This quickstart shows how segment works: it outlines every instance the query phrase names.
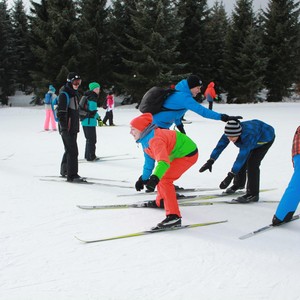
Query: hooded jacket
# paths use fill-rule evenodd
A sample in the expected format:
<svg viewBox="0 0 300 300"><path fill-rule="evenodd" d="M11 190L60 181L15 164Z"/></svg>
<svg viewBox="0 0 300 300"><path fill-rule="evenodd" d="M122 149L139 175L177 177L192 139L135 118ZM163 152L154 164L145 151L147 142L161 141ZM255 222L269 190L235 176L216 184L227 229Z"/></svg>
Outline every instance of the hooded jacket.
<svg viewBox="0 0 300 300"><path fill-rule="evenodd" d="M176 85L176 92L169 96L165 101L163 107L167 109L166 111L162 111L158 113L153 116L153 123L157 125L158 127L167 129L170 128L174 122L176 126L182 124L181 119L186 112L190 110L205 118L217 120L221 120L221 114L206 108L200 104L194 99L192 94L190 90L186 78Z"/></svg>

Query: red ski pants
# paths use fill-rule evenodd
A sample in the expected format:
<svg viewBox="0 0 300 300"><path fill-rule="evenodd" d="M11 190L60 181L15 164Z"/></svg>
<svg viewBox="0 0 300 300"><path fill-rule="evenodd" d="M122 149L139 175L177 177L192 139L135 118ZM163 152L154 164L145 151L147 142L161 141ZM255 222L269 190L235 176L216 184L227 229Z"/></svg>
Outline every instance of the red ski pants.
<svg viewBox="0 0 300 300"><path fill-rule="evenodd" d="M175 214L181 217L181 216L177 200L175 188L173 182L181 177L181 175L189 169L193 165L197 162L198 156L198 152L192 156L188 156L180 158L175 159L171 162L170 167L164 175L160 181L157 186L157 192L156 203L159 207L160 202L160 198L164 200L164 204L166 215Z"/></svg>

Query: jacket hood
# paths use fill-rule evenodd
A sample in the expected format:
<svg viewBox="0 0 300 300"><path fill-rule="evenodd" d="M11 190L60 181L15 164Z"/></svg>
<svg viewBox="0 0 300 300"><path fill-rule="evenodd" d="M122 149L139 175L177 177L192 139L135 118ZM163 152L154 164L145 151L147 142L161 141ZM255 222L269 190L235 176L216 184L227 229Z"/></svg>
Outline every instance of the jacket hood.
<svg viewBox="0 0 300 300"><path fill-rule="evenodd" d="M188 95L192 95L192 94L190 90L186 79L184 79L180 81L175 87L176 90L182 92L190 94Z"/></svg>
<svg viewBox="0 0 300 300"><path fill-rule="evenodd" d="M209 88L213 88L215 86L214 82L210 82L208 85Z"/></svg>

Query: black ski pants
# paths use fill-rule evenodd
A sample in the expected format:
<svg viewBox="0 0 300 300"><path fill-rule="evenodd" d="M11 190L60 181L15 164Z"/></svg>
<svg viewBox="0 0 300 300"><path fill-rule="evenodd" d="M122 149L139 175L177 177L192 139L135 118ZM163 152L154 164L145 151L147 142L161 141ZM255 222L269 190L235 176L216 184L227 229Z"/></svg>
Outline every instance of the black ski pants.
<svg viewBox="0 0 300 300"><path fill-rule="evenodd" d="M69 178L73 178L78 175L78 154L77 137L77 133L69 134L67 135L63 135L62 138L64 146L65 151L62 158L61 165L60 173L62 176L66 176Z"/></svg>
<svg viewBox="0 0 300 300"><path fill-rule="evenodd" d="M247 160L243 167L239 171L234 178L233 184L240 188L244 187L246 182L246 177L248 177L247 186L247 194L254 195L259 195L260 183L260 165L262 160L265 156L269 149L273 144L275 137L273 140L267 143L262 146L251 151Z"/></svg>
<svg viewBox="0 0 300 300"><path fill-rule="evenodd" d="M83 126L83 129L86 140L85 155L85 159L89 161L91 161L95 159L96 157L95 153L96 151L96 144L97 140L96 133L96 127L94 126Z"/></svg>

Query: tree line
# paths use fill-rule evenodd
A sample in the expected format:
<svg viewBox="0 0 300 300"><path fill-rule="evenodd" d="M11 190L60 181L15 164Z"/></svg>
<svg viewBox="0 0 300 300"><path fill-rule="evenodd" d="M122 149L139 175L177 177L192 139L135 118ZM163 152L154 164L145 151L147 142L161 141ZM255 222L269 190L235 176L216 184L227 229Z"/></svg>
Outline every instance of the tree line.
<svg viewBox="0 0 300 300"><path fill-rule="evenodd" d="M266 9L254 13L252 0L237 0L233 12L228 17L222 1L217 1L209 8L206 0L112 0L108 6L108 0L42 0L38 3L31 0L30 10L27 14L22 0L15 0L12 8L8 9L6 0L1 0L0 5L0 95L2 102L17 89L24 91L34 89L36 95L44 95L50 83L58 88L65 83L68 71L77 71L83 79L83 89L87 88L89 82L97 81L105 88L113 88L116 93L124 93L132 96L137 103L146 90L156 85L165 86L175 83L191 74L198 75L206 86L210 81L214 81L218 92L226 92L228 103L244 103L256 101L257 93L264 88L268 90L267 101L278 102L288 95L292 84L300 84L300 5L298 0L270 0Z"/></svg>

